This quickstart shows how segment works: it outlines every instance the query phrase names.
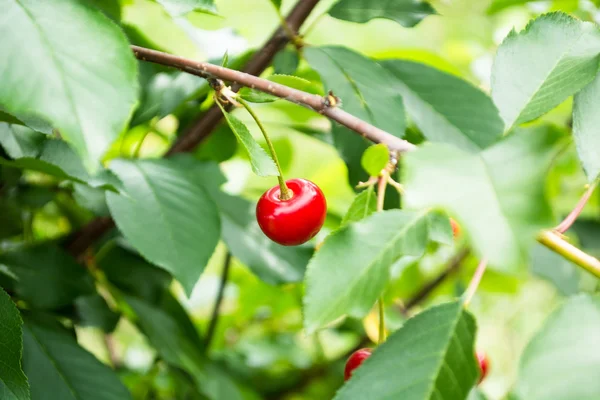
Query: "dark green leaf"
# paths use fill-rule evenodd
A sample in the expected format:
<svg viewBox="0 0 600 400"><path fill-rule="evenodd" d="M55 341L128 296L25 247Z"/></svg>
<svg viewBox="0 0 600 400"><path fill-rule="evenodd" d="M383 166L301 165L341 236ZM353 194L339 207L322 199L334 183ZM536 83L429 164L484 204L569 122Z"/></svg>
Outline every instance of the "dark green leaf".
<svg viewBox="0 0 600 400"><path fill-rule="evenodd" d="M389 279L389 267L403 255L419 256L424 251L427 241L427 212L416 213L399 210L391 210L373 214L363 220L349 224L336 231L326 238L322 246L309 263L305 279L306 289L304 300L304 324L307 331L311 333L344 315L360 318L366 315L380 295Z"/></svg>
<svg viewBox="0 0 600 400"><path fill-rule="evenodd" d="M4 123L0 123L0 143L8 155L14 159L24 157L30 157L34 158L38 156L42 148L43 143L47 137L43 134L32 130L26 127L18 125L12 125Z"/></svg>
<svg viewBox="0 0 600 400"><path fill-rule="evenodd" d="M77 324L81 326L88 326L97 327L108 333L114 330L120 318L120 315L111 310L103 297L96 293L90 295L80 297L75 300L75 306L77 314Z"/></svg>
<svg viewBox="0 0 600 400"><path fill-rule="evenodd" d="M18 205L11 201L0 198L0 239L12 237L21 234L23 227L23 223L22 212Z"/></svg>
<svg viewBox="0 0 600 400"><path fill-rule="evenodd" d="M540 244L536 244L532 249L531 260L531 271L535 274L545 279L553 284L562 295L569 296L575 294L579 291L581 277L581 273L577 266L573 264L558 254Z"/></svg>
<svg viewBox="0 0 600 400"><path fill-rule="evenodd" d="M294 49L287 49L277 53L273 59L273 63L274 73L279 74L292 75L297 71L299 63L299 59L297 51Z"/></svg>
<svg viewBox="0 0 600 400"><path fill-rule="evenodd" d="M168 288L172 280L169 274L165 271L156 267L149 263L141 257L121 247L114 247L103 256L99 261L99 266L111 283L121 290L125 292L136 296L151 304L158 304L163 294Z"/></svg>
<svg viewBox="0 0 600 400"><path fill-rule="evenodd" d="M371 176L376 177L380 175L382 170L386 167L389 162L390 156L388 147L384 144L378 144L376 145L370 146L366 149L361 158L361 164L364 170Z"/></svg>
<svg viewBox="0 0 600 400"><path fill-rule="evenodd" d="M426 137L430 141L449 143L465 150L474 151L488 147L499 139L502 135L504 125L492 100L484 93L469 83L457 77L417 62L398 60L386 60L381 63L387 69L397 78L394 82L403 98L408 113Z"/></svg>
<svg viewBox="0 0 600 400"><path fill-rule="evenodd" d="M131 400L131 396L114 371L100 362L92 355L78 345L75 337L59 324L46 318L30 317L25 318L23 364L24 369L29 381L32 399L39 400Z"/></svg>
<svg viewBox="0 0 600 400"><path fill-rule="evenodd" d="M259 144L254 139L246 126L242 122L232 115L228 113L222 108L223 113L227 122L239 141L244 147L250 158L252 169L258 176L278 176L279 174L276 166L273 160Z"/></svg>
<svg viewBox="0 0 600 400"><path fill-rule="evenodd" d="M376 211L377 203L376 195L373 186L370 186L358 194L357 194L347 212L342 219L341 226L344 226L350 223L359 221L369 216Z"/></svg>
<svg viewBox="0 0 600 400"><path fill-rule="evenodd" d="M330 9L329 13L332 17L353 22L364 23L376 18L384 18L392 20L406 27L413 27L429 15L436 13L429 3L421 0L341 0Z"/></svg>
<svg viewBox="0 0 600 400"><path fill-rule="evenodd" d="M573 135L579 157L590 182L594 181L600 177L600 119L597 106L600 104L600 75L596 79L575 96L573 114Z"/></svg>
<svg viewBox="0 0 600 400"><path fill-rule="evenodd" d="M453 302L431 308L408 320L399 330L395 332L358 368L353 372L352 377L336 395L335 400L389 400L393 399L414 400L452 400L465 399L476 381L478 374L478 369L474 353L476 326L474 318L465 310L460 302Z"/></svg>
<svg viewBox="0 0 600 400"><path fill-rule="evenodd" d="M168 13L174 17L182 16L188 13L193 11L197 11L209 13L216 13L216 8L213 0L155 0L163 6Z"/></svg>
<svg viewBox="0 0 600 400"><path fill-rule="evenodd" d="M30 400L29 389L27 379L21 368L22 352L23 345L22 338L22 327L23 323L15 305L6 292L0 288L0 329L2 333L2 340L0 340L0 375L0 397L4 400Z"/></svg>
<svg viewBox="0 0 600 400"><path fill-rule="evenodd" d="M33 0L1 0L0 7L6 17L0 23L0 36L4 38L0 47L3 54L12 54L4 69L3 82L0 88L0 104L4 110L14 115L29 114L45 119L52 123L83 159L83 163L88 170L95 171L103 154L126 125L137 97L136 63L125 36L113 22L101 13L75 0L57 0L50 3ZM56 29L57 21L68 21ZM22 51L22 43L27 43L28 51Z"/></svg>
<svg viewBox="0 0 600 400"><path fill-rule="evenodd" d="M234 156L236 152L238 143L235 135L227 123L222 123L213 131L213 133L200 143L193 155L200 160L212 160L216 162L222 162L227 160Z"/></svg>
<svg viewBox="0 0 600 400"><path fill-rule="evenodd" d="M133 297L126 296L126 300L136 314L139 324L149 340L166 362L177 367L181 368L190 374L203 394L207 396L212 400L242 400L241 394L230 379L208 362L196 344L189 340L185 331L169 314Z"/></svg>
<svg viewBox="0 0 600 400"><path fill-rule="evenodd" d="M280 10L281 6L282 0L270 0L273 5L276 9L278 11Z"/></svg>
<svg viewBox="0 0 600 400"><path fill-rule="evenodd" d="M346 47L309 47L304 50L304 55L311 66L319 73L326 90L332 90L342 101L341 107L346 111L398 137L403 136L406 125L402 100L396 87L389 83L394 81L394 76L377 63L347 48ZM350 183L354 186L360 181L364 181L367 177L360 164L361 156L369 144L365 139L344 127L334 124L332 129L335 146L348 166Z"/></svg>
<svg viewBox="0 0 600 400"><path fill-rule="evenodd" d="M107 202L112 215L119 229L125 237L144 257L173 274L189 295L212 254L220 236L220 223L217 207L204 188L197 183L189 169L184 169L180 163L164 159L162 160L114 160L109 166L123 182L126 194L120 195L111 192L107 193Z"/></svg>
<svg viewBox="0 0 600 400"><path fill-rule="evenodd" d="M561 136L555 131L541 128L517 132L479 154L472 154L444 144L429 144L403 157L405 164L401 170L404 174L405 192L403 199L407 208L443 207L458 220L479 256L488 258L491 266L505 271L514 270L523 259L527 248L534 243L535 236L539 230L552 225L553 215L545 195L545 181L547 169L557 151L557 142Z"/></svg>
<svg viewBox="0 0 600 400"><path fill-rule="evenodd" d="M232 254L251 269L261 280L273 284L296 282L302 280L306 266L313 252L312 248L304 247L290 247L278 245L266 237L262 232L256 221L255 210L255 205L239 197L235 197L222 193L216 199L221 211L222 225L222 237Z"/></svg>
<svg viewBox="0 0 600 400"><path fill-rule="evenodd" d="M529 23L525 30L519 33L512 31L499 48L494 63L492 77L492 97L505 123L505 130L509 130L515 125L533 120L549 111L590 83L597 74L600 49L600 32L595 24L579 21L563 13L552 13L544 15Z"/></svg>
<svg viewBox="0 0 600 400"><path fill-rule="evenodd" d="M85 269L66 253L53 244L43 244L0 254L0 264L4 265L16 278L15 286L17 294L33 308L46 310L59 308L71 304L79 296L94 293L94 284L92 278Z"/></svg>
<svg viewBox="0 0 600 400"><path fill-rule="evenodd" d="M594 400L600 392L600 381L597 374L600 369L600 354L597 350L597 342L600 335L600 300L599 296L580 295L571 298L551 314L538 334L530 341L521 358L518 379L514 391L520 399L559 400L584 399Z"/></svg>
<svg viewBox="0 0 600 400"><path fill-rule="evenodd" d="M245 87L240 90L239 94L241 98L249 102L256 103L268 103L273 102L278 100L279 98L273 95L266 93L253 89Z"/></svg>

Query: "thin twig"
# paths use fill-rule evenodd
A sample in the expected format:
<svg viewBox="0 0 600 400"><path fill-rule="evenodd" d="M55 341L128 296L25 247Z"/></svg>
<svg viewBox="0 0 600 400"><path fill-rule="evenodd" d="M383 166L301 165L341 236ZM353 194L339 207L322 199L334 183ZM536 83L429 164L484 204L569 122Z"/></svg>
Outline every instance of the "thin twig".
<svg viewBox="0 0 600 400"><path fill-rule="evenodd" d="M231 261L232 256L230 252L228 251L225 257L220 283L218 290L217 295L208 328L206 333L205 340L205 350L209 350L208 349L214 336L219 317L219 313L221 305L224 295L224 291L229 277L229 273Z"/></svg>
<svg viewBox="0 0 600 400"><path fill-rule="evenodd" d="M470 303L479 286L479 285L484 274L488 263L486 258L482 258L479 263L469 284L466 291L465 290L463 305L466 309Z"/></svg>
<svg viewBox="0 0 600 400"><path fill-rule="evenodd" d="M206 62L202 62L189 59L154 50L132 45L131 47L134 54L138 59L180 69L191 74L205 78L216 78L254 89L289 101L309 108L331 119L352 130L373 142L387 145L391 151L403 152L413 150L416 146L385 131L337 107L329 107L321 96L299 90L242 72Z"/></svg>
<svg viewBox="0 0 600 400"><path fill-rule="evenodd" d="M538 236L538 241L545 246L564 257L566 259L581 267L598 278L600 278L600 260L588 254L565 240L556 233L551 231L543 231Z"/></svg>
<svg viewBox="0 0 600 400"><path fill-rule="evenodd" d="M576 220L581 213L594 191L598 184L598 180L589 185L587 189L583 195L580 199L576 206L569 214L559 225L554 228L555 231L562 234L566 232L572 225Z"/></svg>

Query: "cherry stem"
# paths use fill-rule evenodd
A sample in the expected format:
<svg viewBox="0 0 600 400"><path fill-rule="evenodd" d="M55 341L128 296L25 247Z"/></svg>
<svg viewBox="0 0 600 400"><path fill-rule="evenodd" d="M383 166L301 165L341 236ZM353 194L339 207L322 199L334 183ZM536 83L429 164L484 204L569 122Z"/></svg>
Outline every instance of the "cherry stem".
<svg viewBox="0 0 600 400"><path fill-rule="evenodd" d="M600 278L600 260L586 253L580 249L574 246L562 238L559 233L550 231L544 231L538 235L537 239L540 243L572 262L581 267L598 278Z"/></svg>
<svg viewBox="0 0 600 400"><path fill-rule="evenodd" d="M586 191L583 195L579 201L576 206L569 214L559 225L554 228L555 231L562 234L566 232L572 225L576 220L583 210L591 196L598 184L598 180L589 185Z"/></svg>
<svg viewBox="0 0 600 400"><path fill-rule="evenodd" d="M388 174L384 170L378 180L377 197L377 212L383 211L384 205L386 187L388 182ZM382 344L386 339L386 330L385 317L384 300L382 295L378 300L379 318L379 331L378 344Z"/></svg>
<svg viewBox="0 0 600 400"><path fill-rule="evenodd" d="M487 259L483 257L480 261L478 265L466 291L465 290L463 305L466 309L467 308L477 290L481 280L483 276L487 266Z"/></svg>
<svg viewBox="0 0 600 400"><path fill-rule="evenodd" d="M292 194L285 182L280 164L277 157L275 149L271 140L264 126L256 114L250 106L246 101L239 97L235 99L248 111L258 126L261 131L266 142L275 164L279 173L278 178L280 189L280 199L285 201L292 198Z"/></svg>

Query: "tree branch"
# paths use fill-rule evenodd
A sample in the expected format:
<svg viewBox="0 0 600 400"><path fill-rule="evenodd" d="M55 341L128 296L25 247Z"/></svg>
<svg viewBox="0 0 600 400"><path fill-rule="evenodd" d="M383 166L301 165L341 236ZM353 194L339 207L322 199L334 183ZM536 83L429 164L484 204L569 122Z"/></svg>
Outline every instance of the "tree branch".
<svg viewBox="0 0 600 400"><path fill-rule="evenodd" d="M553 251L563 256L563 257L581 267L598 278L600 278L600 260L584 252L580 249L567 242L556 233L551 231L544 231L539 234L537 238L539 242Z"/></svg>
<svg viewBox="0 0 600 400"><path fill-rule="evenodd" d="M391 151L404 152L416 149L414 145L366 122L339 108L327 106L323 97L302 91L261 78L252 75L213 64L197 61L137 46L130 46L138 59L176 68L194 75L206 78L216 78L233 83L236 87L240 85L254 89L289 101L309 108L325 116L358 133L373 142L386 144Z"/></svg>
<svg viewBox="0 0 600 400"><path fill-rule="evenodd" d="M598 184L598 180L590 184L586 191L580 199L576 206L569 214L554 230L562 234L566 232L572 225L576 220L583 210L585 206L589 200L595 189Z"/></svg>
<svg viewBox="0 0 600 400"><path fill-rule="evenodd" d="M224 295L224 291L229 277L229 273L231 262L232 254L228 251L226 254L223 266L220 283L217 295L211 317L207 330L205 338L205 350L207 351L209 347L214 336L219 317L219 313L221 305Z"/></svg>

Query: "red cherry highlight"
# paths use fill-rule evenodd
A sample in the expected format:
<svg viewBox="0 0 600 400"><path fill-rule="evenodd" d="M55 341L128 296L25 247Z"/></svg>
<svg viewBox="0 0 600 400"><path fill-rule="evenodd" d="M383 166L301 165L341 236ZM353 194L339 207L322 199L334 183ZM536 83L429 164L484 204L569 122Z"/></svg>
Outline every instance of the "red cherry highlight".
<svg viewBox="0 0 600 400"><path fill-rule="evenodd" d="M258 224L265 235L275 242L287 246L299 245L306 242L315 236L321 229L325 220L327 209L326 199L323 193L317 185L307 179L291 179L285 182L293 197L288 200L280 200L280 186L275 186L265 192L257 202L256 213Z"/></svg>
<svg viewBox="0 0 600 400"><path fill-rule="evenodd" d="M481 383L483 380L487 375L489 367L489 361L486 354L482 351L478 351L476 354L480 369L480 377L478 383Z"/></svg>
<svg viewBox="0 0 600 400"><path fill-rule="evenodd" d="M351 355L348 360L345 367L344 376L346 382L351 376L354 370L360 366L372 353L372 350L368 348L365 348L358 350Z"/></svg>

